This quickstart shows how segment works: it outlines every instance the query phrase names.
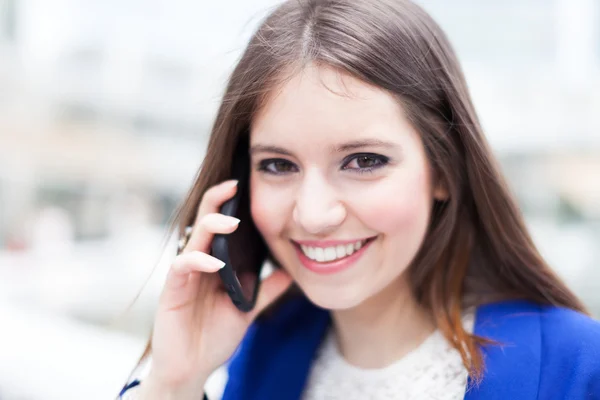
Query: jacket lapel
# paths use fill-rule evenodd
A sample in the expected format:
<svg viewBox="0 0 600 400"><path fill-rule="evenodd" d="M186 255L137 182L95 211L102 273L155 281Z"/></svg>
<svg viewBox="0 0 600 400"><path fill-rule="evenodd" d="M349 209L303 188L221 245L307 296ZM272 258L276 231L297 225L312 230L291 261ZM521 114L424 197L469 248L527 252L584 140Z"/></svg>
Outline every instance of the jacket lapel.
<svg viewBox="0 0 600 400"><path fill-rule="evenodd" d="M253 326L242 343L229 368L229 379L222 400L262 400L269 399L296 400L301 398L310 369L311 363L329 324L329 313L317 308L304 299L298 299L282 306L276 315Z"/></svg>

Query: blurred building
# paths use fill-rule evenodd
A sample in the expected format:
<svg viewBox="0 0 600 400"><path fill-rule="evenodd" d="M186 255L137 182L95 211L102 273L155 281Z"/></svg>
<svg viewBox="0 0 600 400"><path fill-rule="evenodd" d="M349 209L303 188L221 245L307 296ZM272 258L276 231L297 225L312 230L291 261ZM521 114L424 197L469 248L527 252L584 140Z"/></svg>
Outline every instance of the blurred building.
<svg viewBox="0 0 600 400"><path fill-rule="evenodd" d="M2 132L0 139L2 219L0 241L6 243L9 234L20 227L31 209L46 203L68 204L69 212L74 212L78 236L105 234L103 209L107 210L112 194L135 191L156 201L166 215L184 191L203 155L205 142L226 74L247 35L238 26L229 38L220 39L213 32L227 31L214 22L227 20L230 7L207 6L187 0L171 4L162 1L94 2L75 0L45 1L37 0L2 0L0 82L2 89L0 113ZM596 0L537 0L493 2L454 1L451 8L442 0L427 0L421 2L446 29L461 58L483 122L491 142L501 157L512 161L517 153L530 162L537 158L564 157L571 160L574 153L596 160L600 143L600 121L596 116L600 106L600 10ZM588 204L597 191L569 193L568 185L556 182L562 196L573 197L574 202ZM598 164L591 161L588 166L598 172ZM567 160L560 161L568 170Z"/></svg>

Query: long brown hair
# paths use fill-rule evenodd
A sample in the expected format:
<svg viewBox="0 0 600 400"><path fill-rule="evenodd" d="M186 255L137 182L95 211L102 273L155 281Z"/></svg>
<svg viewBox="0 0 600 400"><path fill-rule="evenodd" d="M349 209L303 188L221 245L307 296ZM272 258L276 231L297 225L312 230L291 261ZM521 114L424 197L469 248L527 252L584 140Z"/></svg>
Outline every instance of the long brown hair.
<svg viewBox="0 0 600 400"><path fill-rule="evenodd" d="M181 207L176 221L180 231L195 220L198 202L209 187L227 179L234 147L242 135L248 134L252 119L269 93L308 64L326 65L384 90L396 98L421 136L430 163L436 175L447 187L450 199L434 204L429 232L408 272L414 297L432 313L439 328L452 345L459 351L472 377L480 379L484 364L477 346L485 341L467 333L461 323L461 313L467 307L503 298L522 298L541 304L551 304L585 312L583 305L552 271L541 257L528 233L517 205L510 193L487 143L473 106L459 62L444 32L424 10L408 0L288 0L273 11L254 34L231 76L213 127L205 159L191 190Z"/></svg>

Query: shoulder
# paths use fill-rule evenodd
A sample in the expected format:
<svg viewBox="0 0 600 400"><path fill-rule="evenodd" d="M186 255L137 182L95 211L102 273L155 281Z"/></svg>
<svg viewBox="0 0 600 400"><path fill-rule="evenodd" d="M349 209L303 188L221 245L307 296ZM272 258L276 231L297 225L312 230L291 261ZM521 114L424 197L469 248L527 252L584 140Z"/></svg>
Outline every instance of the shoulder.
<svg viewBox="0 0 600 400"><path fill-rule="evenodd" d="M600 322L582 313L562 307L536 304L528 301L506 301L482 306L478 311L477 316L478 330L482 333L494 333L532 339L536 332L539 332L542 351L552 351L559 348L562 354L578 353L583 350L592 355L599 355L600 349Z"/></svg>
<svg viewBox="0 0 600 400"><path fill-rule="evenodd" d="M589 317L579 312L561 307L546 306L541 308L540 320L544 342L550 347L559 347L563 350L569 349L574 351L583 350L596 352L600 351L600 322Z"/></svg>
<svg viewBox="0 0 600 400"><path fill-rule="evenodd" d="M546 388L548 395L557 381L564 381L567 377L572 383L567 399L577 396L596 399L600 398L600 322L578 312L560 307L545 307L540 317L542 345L543 345L542 361L541 392ZM572 391L577 390L577 395Z"/></svg>
<svg viewBox="0 0 600 400"><path fill-rule="evenodd" d="M600 398L600 322L576 311L560 307L537 304L525 301L508 301L481 306L477 312L475 334L496 341L496 345L485 346L486 366L490 372L489 376L502 377L503 381L517 382L543 398L591 398L596 399ZM599 397L585 397L592 393Z"/></svg>

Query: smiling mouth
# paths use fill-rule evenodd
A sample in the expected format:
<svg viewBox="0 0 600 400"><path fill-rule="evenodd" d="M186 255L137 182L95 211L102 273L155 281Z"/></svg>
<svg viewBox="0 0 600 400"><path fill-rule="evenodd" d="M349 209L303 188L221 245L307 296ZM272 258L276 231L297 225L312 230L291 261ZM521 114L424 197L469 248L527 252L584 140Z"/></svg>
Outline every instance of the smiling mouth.
<svg viewBox="0 0 600 400"><path fill-rule="evenodd" d="M340 245L321 247L304 245L294 242L294 245L298 247L305 256L310 259L319 263L327 263L341 260L350 256L359 250L368 243L377 237L372 237L365 239L359 240L345 244L338 244Z"/></svg>

